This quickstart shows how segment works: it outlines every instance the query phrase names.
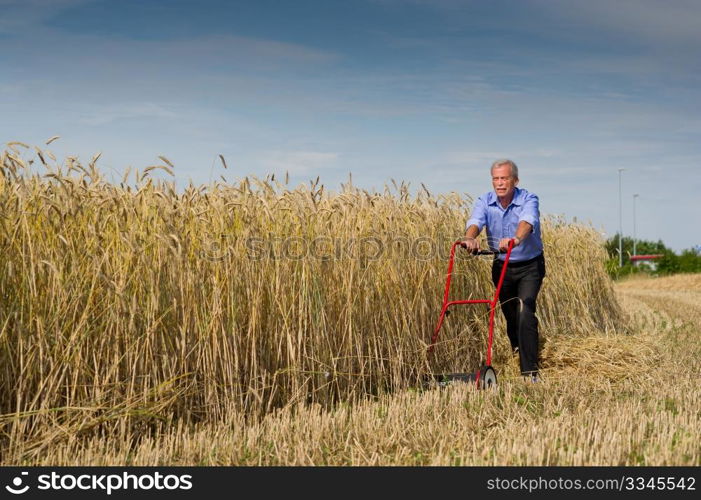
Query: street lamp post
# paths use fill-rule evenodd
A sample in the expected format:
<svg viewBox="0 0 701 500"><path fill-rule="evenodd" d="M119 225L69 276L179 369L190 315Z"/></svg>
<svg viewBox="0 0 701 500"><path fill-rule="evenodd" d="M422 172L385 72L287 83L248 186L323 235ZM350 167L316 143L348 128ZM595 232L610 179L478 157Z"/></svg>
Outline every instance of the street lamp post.
<svg viewBox="0 0 701 500"><path fill-rule="evenodd" d="M636 235L636 200L639 196L639 194L634 194L633 197L633 256L637 256L636 247L637 240Z"/></svg>
<svg viewBox="0 0 701 500"><path fill-rule="evenodd" d="M622 238L623 237L622 220L622 171L627 170L624 168L618 168L619 178L619 267L622 267L623 263L622 252Z"/></svg>

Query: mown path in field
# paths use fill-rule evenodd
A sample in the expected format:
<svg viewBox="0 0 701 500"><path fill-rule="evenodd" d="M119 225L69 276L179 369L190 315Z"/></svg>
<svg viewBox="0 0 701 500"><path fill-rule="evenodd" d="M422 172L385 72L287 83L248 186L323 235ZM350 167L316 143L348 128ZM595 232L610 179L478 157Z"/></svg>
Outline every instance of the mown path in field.
<svg viewBox="0 0 701 500"><path fill-rule="evenodd" d="M409 391L355 404L343 404L331 410L304 406L283 409L255 423L235 415L225 424L173 429L156 437L143 438L134 443L105 439L70 439L39 456L24 452L5 463L144 465L547 465L701 465L701 275L627 279L615 285L617 296L628 317L628 334L593 333L587 336L556 335L543 348L543 383L529 384L518 378L516 362L500 368L499 390L478 392L462 383L443 389Z"/></svg>

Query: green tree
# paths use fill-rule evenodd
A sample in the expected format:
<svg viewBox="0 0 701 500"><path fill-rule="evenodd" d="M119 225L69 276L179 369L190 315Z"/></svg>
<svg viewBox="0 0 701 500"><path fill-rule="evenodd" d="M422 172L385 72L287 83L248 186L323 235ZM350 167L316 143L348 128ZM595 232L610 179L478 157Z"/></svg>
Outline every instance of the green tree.
<svg viewBox="0 0 701 500"><path fill-rule="evenodd" d="M655 254L664 254L673 253L673 251L665 246L661 239L656 242L638 239L636 242L636 254L640 255ZM605 245L610 258L614 258L618 259L619 241L619 235L617 232L614 236L608 239ZM630 257L633 253L633 239L629 237L624 236L622 240L623 258L623 264L630 262Z"/></svg>
<svg viewBox="0 0 701 500"><path fill-rule="evenodd" d="M660 240L656 242L647 240L636 240L636 255L660 254L664 256L657 260L655 274L667 274L701 272L701 252L699 247L685 250L678 255ZM615 278L638 272L650 272L645 266L634 267L630 258L633 253L633 238L623 236L621 243L623 251L623 266L619 268L619 233L613 236L604 243L609 256L607 264L607 269L610 275Z"/></svg>
<svg viewBox="0 0 701 500"><path fill-rule="evenodd" d="M679 271L687 273L701 272L701 256L697 250L693 249L689 249L682 251L679 257Z"/></svg>

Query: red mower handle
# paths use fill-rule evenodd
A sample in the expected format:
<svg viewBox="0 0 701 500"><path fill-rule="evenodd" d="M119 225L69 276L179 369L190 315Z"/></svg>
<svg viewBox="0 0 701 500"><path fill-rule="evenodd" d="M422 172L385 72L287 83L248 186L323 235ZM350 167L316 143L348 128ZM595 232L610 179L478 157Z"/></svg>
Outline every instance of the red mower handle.
<svg viewBox="0 0 701 500"><path fill-rule="evenodd" d="M502 251L498 250L499 251L485 250L477 250L479 251L474 251L473 250L472 255L498 255L507 253L506 251Z"/></svg>
<svg viewBox="0 0 701 500"><path fill-rule="evenodd" d="M470 252L473 255L499 255L508 253L508 251L496 250L479 250ZM465 248L463 245L463 240L458 240L453 244ZM512 245L513 239L510 240L510 245Z"/></svg>
<svg viewBox="0 0 701 500"><path fill-rule="evenodd" d="M462 240L458 240L452 245L449 259L446 283L440 316L428 349L429 354L433 351L438 335L449 307L454 305L469 304L488 304L490 308L489 327L487 354L486 358L487 366L491 366L491 360L495 310L508 265L510 257L514 244L513 237L509 242L508 248L506 252L486 250L479 250L472 254L479 255L496 255L504 253L506 254L498 283L496 287L495 293L492 299L470 300L458 300L450 301L449 296L455 252L457 246L462 246Z"/></svg>

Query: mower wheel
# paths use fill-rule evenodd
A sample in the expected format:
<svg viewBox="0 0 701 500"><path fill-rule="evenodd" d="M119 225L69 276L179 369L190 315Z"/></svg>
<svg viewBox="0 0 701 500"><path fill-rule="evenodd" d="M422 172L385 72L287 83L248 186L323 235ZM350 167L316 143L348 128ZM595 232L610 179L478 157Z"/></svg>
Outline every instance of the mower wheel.
<svg viewBox="0 0 701 500"><path fill-rule="evenodd" d="M479 389L487 389L496 388L497 384L497 380L496 371L490 366L484 366L479 373Z"/></svg>

